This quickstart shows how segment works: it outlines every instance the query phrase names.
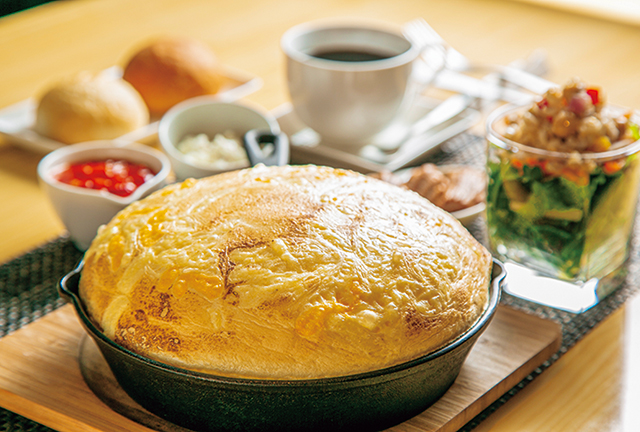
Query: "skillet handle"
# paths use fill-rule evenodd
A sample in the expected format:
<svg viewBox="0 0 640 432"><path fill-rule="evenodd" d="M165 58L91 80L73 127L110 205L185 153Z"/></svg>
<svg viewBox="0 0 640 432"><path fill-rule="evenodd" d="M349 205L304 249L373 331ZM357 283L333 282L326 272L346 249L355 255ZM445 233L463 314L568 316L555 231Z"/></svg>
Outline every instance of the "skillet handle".
<svg viewBox="0 0 640 432"><path fill-rule="evenodd" d="M289 163L289 142L287 136L283 133L274 133L268 130L253 129L247 132L243 137L243 144L250 162L252 166L261 163L268 166L282 166ZM273 144L274 150L271 154L265 156L261 146L264 144Z"/></svg>
<svg viewBox="0 0 640 432"><path fill-rule="evenodd" d="M58 287L58 292L60 296L64 300L69 303L79 303L78 289L80 276L83 265L83 260L76 267L76 268L66 275L59 281Z"/></svg>

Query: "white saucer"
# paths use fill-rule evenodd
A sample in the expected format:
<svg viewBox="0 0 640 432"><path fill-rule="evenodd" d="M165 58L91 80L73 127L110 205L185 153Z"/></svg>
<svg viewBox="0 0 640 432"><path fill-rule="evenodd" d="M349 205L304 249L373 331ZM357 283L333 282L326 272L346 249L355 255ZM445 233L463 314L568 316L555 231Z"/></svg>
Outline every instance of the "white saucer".
<svg viewBox="0 0 640 432"><path fill-rule="evenodd" d="M454 136L464 132L479 121L481 114L475 109L467 108L458 115L420 135L420 145L408 150L404 148L402 152L391 153L387 159L382 162L369 156L375 154L372 143L357 151L351 151L329 143L324 143L319 135L303 123L292 110L291 104L287 103L276 108L272 112L276 117L283 132L289 136L291 147L291 163L309 163L350 169L364 173L379 172L383 170L395 170L409 166L418 162L434 151L443 143ZM409 109L405 118L399 120L403 123L411 124L424 116L434 108L440 101L426 98L419 98ZM384 129L379 135L385 134ZM370 141L375 142L376 136ZM412 140L418 141L414 136ZM392 124L389 128L396 126Z"/></svg>

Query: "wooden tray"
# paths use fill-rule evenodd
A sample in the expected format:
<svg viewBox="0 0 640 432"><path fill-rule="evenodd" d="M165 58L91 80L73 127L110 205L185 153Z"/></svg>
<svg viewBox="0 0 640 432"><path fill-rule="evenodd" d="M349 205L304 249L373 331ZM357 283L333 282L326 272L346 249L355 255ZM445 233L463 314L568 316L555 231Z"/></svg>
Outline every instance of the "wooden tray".
<svg viewBox="0 0 640 432"><path fill-rule="evenodd" d="M117 384L92 341L86 336L76 317L72 305L66 305L0 340L0 406L61 432L74 431L118 432L123 430L148 432L152 430L177 432L186 431L149 413L128 398ZM397 432L456 431L520 381L559 349L561 341L561 330L559 325L501 305L492 323L480 338L467 359L456 382L442 398L418 416L389 430ZM93 393L87 382L98 391Z"/></svg>

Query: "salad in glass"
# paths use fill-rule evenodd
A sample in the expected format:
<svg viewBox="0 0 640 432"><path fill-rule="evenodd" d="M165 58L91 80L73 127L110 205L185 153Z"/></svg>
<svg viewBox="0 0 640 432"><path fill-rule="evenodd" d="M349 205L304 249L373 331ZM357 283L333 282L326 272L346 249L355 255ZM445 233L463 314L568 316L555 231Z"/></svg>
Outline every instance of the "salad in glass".
<svg viewBox="0 0 640 432"><path fill-rule="evenodd" d="M635 217L640 177L640 137L636 115L632 110L607 105L601 89L574 78L564 86L551 89L530 106L505 107L493 113L487 120L488 159L487 218L490 246L496 254L558 279L574 281L586 281L593 278L603 278L622 268L629 255L629 245Z"/></svg>

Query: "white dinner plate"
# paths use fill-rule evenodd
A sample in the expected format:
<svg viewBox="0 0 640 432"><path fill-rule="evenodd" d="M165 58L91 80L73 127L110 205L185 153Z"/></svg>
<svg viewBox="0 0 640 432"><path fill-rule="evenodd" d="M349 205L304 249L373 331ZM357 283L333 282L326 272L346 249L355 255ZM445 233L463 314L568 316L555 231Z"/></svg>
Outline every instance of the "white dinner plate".
<svg viewBox="0 0 640 432"><path fill-rule="evenodd" d="M67 145L39 134L33 130L37 105L37 101L33 98L29 98L0 110L0 135L4 136L10 143L16 146L40 153L45 154ZM223 65L222 73L226 83L220 91L212 97L224 101L235 101L256 91L262 86L262 80L245 72ZM157 135L159 118L152 118L150 124L117 138L124 143L131 142L146 142ZM103 71L102 74L116 79L122 77L122 69L116 65Z"/></svg>

